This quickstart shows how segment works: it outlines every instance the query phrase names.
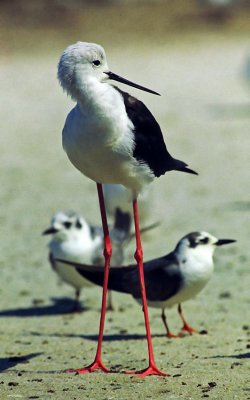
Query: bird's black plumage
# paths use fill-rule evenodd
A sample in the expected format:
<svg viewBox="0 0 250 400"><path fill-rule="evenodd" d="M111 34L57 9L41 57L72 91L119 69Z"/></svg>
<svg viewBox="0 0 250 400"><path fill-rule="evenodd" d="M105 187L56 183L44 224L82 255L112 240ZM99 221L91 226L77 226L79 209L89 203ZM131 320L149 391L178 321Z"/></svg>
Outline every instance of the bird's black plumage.
<svg viewBox="0 0 250 400"><path fill-rule="evenodd" d="M188 168L186 163L176 159L171 156L166 147L163 137L161 129L159 125L150 111L144 104L144 103L127 93L117 88L116 88L122 96L128 116L134 124L135 146L133 153L133 155L139 162L146 163L153 172L156 177L158 177L164 174L168 171L176 170L198 175L196 172Z"/></svg>
<svg viewBox="0 0 250 400"><path fill-rule="evenodd" d="M144 274L147 300L159 302L164 301L172 297L179 291L183 284L183 279L179 269L178 262L174 251L167 255L144 263ZM132 265L125 267L111 267L109 274L108 289L124 293L130 294L136 299L140 299L140 285L137 265ZM77 270L81 275L97 285L101 286L103 285L104 267L101 267L79 264L72 262L64 261L64 262L75 266Z"/></svg>
<svg viewBox="0 0 250 400"><path fill-rule="evenodd" d="M114 223L114 231L115 229L117 233L120 233L120 238L124 240L129 236L131 228L131 218L129 213L127 212L123 212L118 206L115 210Z"/></svg>

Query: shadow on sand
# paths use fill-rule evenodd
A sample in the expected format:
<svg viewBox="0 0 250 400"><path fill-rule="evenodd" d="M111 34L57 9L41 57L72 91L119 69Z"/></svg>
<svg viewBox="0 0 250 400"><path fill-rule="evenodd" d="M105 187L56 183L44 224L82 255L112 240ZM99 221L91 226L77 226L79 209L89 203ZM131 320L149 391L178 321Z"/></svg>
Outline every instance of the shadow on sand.
<svg viewBox="0 0 250 400"><path fill-rule="evenodd" d="M207 357L203 357L206 359L218 359L227 358L242 359L246 359L250 358L250 352L246 352L248 353L233 354L229 355L218 355Z"/></svg>
<svg viewBox="0 0 250 400"><path fill-rule="evenodd" d="M41 353L32 353L27 355L21 356L13 356L4 358L0 358L0 373L10 368L12 368L19 364L28 363L29 363L29 361L35 357L39 356L40 355L44 353L39 352Z"/></svg>
<svg viewBox="0 0 250 400"><path fill-rule="evenodd" d="M131 340L141 340L146 338L146 334L137 334L133 333L129 334L125 333L118 333L116 334L108 334L103 336L103 341L110 342L115 341L119 341L124 340L122 341ZM87 335L83 334L79 335L73 334L67 334L56 333L47 335L46 336L61 338L78 338L92 341L97 342L98 340L98 334L89 334ZM165 337L167 336L163 333L164 334L152 334L152 338L160 337ZM42 336L44 335L38 332L30 332L31 335L36 336Z"/></svg>
<svg viewBox="0 0 250 400"><path fill-rule="evenodd" d="M51 298L53 304L44 306L33 306L25 308L18 308L0 311L0 318L3 317L35 317L52 316L64 314L69 314L75 312L75 301L69 298L64 297L62 298ZM78 312L86 311L89 309L83 306L80 311L76 311Z"/></svg>

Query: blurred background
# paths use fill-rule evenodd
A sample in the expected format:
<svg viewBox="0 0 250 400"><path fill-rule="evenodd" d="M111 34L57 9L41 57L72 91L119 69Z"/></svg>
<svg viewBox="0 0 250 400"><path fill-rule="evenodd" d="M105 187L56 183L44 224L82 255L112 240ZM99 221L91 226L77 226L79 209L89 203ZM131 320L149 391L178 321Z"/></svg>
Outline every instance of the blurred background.
<svg viewBox="0 0 250 400"><path fill-rule="evenodd" d="M130 92L145 102L161 125L168 148L173 155L185 161L200 174L197 178L172 172L152 183L152 222L161 219L161 225L145 245L145 258L160 256L169 252L182 236L193 230L206 230L219 237L232 237L238 239L237 256L242 262L249 263L250 205L249 193L250 129L250 0L177 0L173 1L93 0L35 0L0 0L1 59L0 63L1 89L0 93L1 105L1 195L1 230L3 234L1 260L4 266L2 278L15 288L13 269L19 278L18 284L26 288L27 282L34 288L34 271L41 281L35 290L43 292L43 284L51 274L47 261L46 241L40 234L49 224L51 216L58 210L72 209L80 212L94 223L100 223L100 219L95 184L84 177L70 164L61 146L61 133L65 118L73 103L62 91L57 81L57 64L62 51L69 45L79 40L99 43L105 48L111 70L131 80L160 92L161 98L129 88ZM231 252L236 250L227 248L228 261L233 263ZM133 247L127 254L127 261L132 261ZM52 278L49 290L53 291L56 280Z"/></svg>
<svg viewBox="0 0 250 400"><path fill-rule="evenodd" d="M41 234L50 224L51 217L56 211L71 209L79 212L92 223L101 224L95 184L80 174L69 162L61 144L61 133L67 113L75 105L59 86L57 79L57 65L60 55L67 46L79 40L99 43L105 48L110 69L117 74L161 93L160 97L123 86L147 105L160 124L170 153L188 164L199 173L199 177L173 172L155 180L150 187L151 202L150 223L161 220L161 225L143 239L145 259L158 257L171 251L181 237L192 231L205 230L218 237L238 239L236 244L217 251L215 257L215 273L212 280L198 298L185 305L194 327L208 329L210 334L204 339L196 336L172 345L164 336L158 310L150 310L153 332L159 359L172 375L177 362L184 366L183 380L189 376L186 386L175 379L168 380L168 389L174 386L173 398L201 398L201 382L218 381L217 390L225 390L230 382L236 397L221 392L216 398L238 398L246 394L242 364L247 350L245 340L250 328L245 316L249 313L250 215L250 0L166 0L162 1L104 0L0 0L0 105L1 132L0 137L0 202L1 325L0 338L4 343L2 360L10 369L9 357L42 351L41 355L29 365L22 364L17 371L28 371L28 375L18 377L12 368L4 378L18 379L19 387L5 387L19 393L39 394L44 398L44 387L53 388L53 399L65 398L61 375L53 373L72 366L68 361L77 357L75 367L82 365L82 355L88 363L94 351L99 318L101 289L84 290L81 299L89 311L73 316L65 315L72 304L74 290L68 285L59 283L48 262L47 239ZM117 364L117 353L125 358L118 361L125 367L130 359L142 359L144 340L135 340L137 344L121 340L126 332L144 335L143 323L139 318L139 308L130 297L115 293L115 306L118 311L107 319L109 359L111 365ZM97 390L96 379L101 380L103 386L115 378L96 374L83 383ZM138 398L152 398L152 384L138 386ZM75 377L63 376L64 384L70 382L74 398L79 398ZM161 398L166 389L164 380L154 380L154 388ZM178 330L180 324L176 311L170 311L171 329ZM134 244L132 240L126 252L125 263L133 262ZM32 384L31 371L44 383ZM109 338L120 332L122 336L118 341ZM148 396L141 396L142 387L148 390ZM232 371L233 356L238 366ZM103 392L100 398L107 398L107 392Z"/></svg>

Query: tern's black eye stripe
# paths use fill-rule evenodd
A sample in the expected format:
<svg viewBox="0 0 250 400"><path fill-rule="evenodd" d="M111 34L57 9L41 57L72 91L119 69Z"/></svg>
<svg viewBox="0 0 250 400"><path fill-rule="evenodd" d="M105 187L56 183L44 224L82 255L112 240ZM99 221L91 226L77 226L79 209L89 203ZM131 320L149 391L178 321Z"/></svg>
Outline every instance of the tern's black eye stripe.
<svg viewBox="0 0 250 400"><path fill-rule="evenodd" d="M77 219L76 224L76 228L81 229L82 227L82 223L78 220L80 219Z"/></svg>
<svg viewBox="0 0 250 400"><path fill-rule="evenodd" d="M69 229L71 227L72 223L70 222L64 222L63 224L66 229Z"/></svg>
<svg viewBox="0 0 250 400"><path fill-rule="evenodd" d="M209 240L207 237L206 238L200 239L200 243L205 244L207 244Z"/></svg>

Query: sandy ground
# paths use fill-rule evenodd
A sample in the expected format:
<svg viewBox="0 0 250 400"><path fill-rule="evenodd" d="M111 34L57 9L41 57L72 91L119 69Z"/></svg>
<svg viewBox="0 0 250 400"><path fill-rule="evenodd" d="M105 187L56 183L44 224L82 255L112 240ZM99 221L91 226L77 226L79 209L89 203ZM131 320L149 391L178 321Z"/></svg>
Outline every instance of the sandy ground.
<svg viewBox="0 0 250 400"><path fill-rule="evenodd" d="M3 38L5 42L1 66L1 183L1 282L0 337L1 343L0 366L0 400L15 398L28 399L139 399L250 399L249 370L250 344L249 299L250 229L249 169L250 155L250 90L241 77L241 68L249 43L249 31L229 26L204 26L200 23L192 30L174 31L169 34L162 21L155 31L141 32L132 40L126 40L124 22L113 41L109 32L100 39L106 27L95 32L96 24L100 22L103 9L93 12L92 24L57 29L37 27L31 31L27 28L4 25ZM183 305L187 319L194 326L208 331L208 335L195 335L172 341L165 337L159 310L150 309L153 343L158 367L170 374L168 378L150 377L139 379L119 373L128 369L142 368L147 365L145 333L141 309L129 296L114 294L116 311L107 315L102 359L114 372L108 375L100 373L78 376L62 372L67 368L84 366L93 360L96 348L101 292L99 288L89 289L82 293L83 313L73 315L68 312L72 306L73 292L71 288L59 282L47 263L46 238L41 236L54 211L72 208L79 211L95 224L100 221L95 185L77 172L68 161L61 147L61 129L67 112L73 104L62 92L56 80L56 65L61 52L68 44L80 39L101 42L106 48L111 69L120 74L161 92L160 98L141 92L133 91L154 113L161 125L170 151L200 173L198 177L172 173L152 183L152 220L162 219L162 225L144 241L145 260L168 253L183 235L194 230L206 230L220 238L236 238L238 243L218 250L215 257L216 269L212 280L198 298ZM172 330L178 332L180 325L176 309L167 311ZM127 249L126 261L132 262L133 245ZM119 20L123 12L119 7L111 14Z"/></svg>

